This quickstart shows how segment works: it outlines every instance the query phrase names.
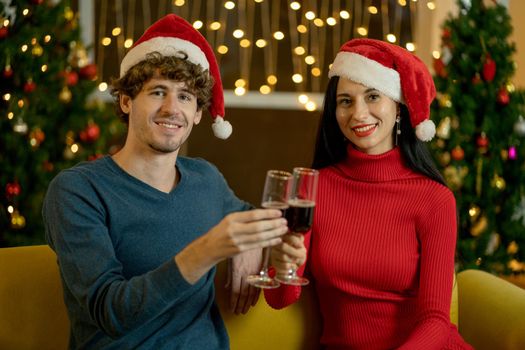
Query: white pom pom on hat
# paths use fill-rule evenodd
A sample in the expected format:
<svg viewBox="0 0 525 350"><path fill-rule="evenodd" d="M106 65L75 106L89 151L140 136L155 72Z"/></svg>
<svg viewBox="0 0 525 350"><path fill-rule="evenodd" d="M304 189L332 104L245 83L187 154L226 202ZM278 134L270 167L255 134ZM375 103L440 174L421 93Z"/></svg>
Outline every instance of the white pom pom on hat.
<svg viewBox="0 0 525 350"><path fill-rule="evenodd" d="M187 56L189 61L195 64L201 65L204 70L208 70L210 74L214 79L214 84L212 90L212 94L211 103L208 109L214 121L212 128L216 137L223 139L228 138L232 132L232 127L230 123L224 120L225 111L224 106L224 99L222 83L220 73L216 59L212 49L206 40L192 25L182 18L174 14L170 14L160 19L150 26L127 53L121 63L120 72L121 78L133 66L143 60L150 53L155 51L167 56L175 55L179 55L179 52L184 52Z"/></svg>
<svg viewBox="0 0 525 350"><path fill-rule="evenodd" d="M405 104L409 112L411 125L415 129L416 137L422 141L430 141L434 136L436 131L434 123L430 119L430 106L436 94L435 86L431 75L424 63L416 56L405 49L399 46L375 39L354 39L343 44L333 63L329 72L329 77L338 76L346 78L363 85L377 90L396 101Z"/></svg>

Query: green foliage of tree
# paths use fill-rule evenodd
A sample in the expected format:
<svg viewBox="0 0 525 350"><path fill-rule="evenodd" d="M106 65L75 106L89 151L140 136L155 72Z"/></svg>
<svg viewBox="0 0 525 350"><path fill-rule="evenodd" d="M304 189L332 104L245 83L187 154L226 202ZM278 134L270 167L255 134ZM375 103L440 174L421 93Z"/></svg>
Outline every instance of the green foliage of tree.
<svg viewBox="0 0 525 350"><path fill-rule="evenodd" d="M90 97L97 87L97 66L88 60L87 52L81 42L78 15L71 9L69 1L18 0L0 2L0 223L0 246L35 244L44 242L44 230L41 217L41 206L49 182L61 170L82 161L92 159L108 152L109 146L118 140L123 130L112 109Z"/></svg>
<svg viewBox="0 0 525 350"><path fill-rule="evenodd" d="M441 57L434 60L435 80L438 96L432 107L432 118L437 124L437 136L431 144L432 151L446 179L456 196L459 222L457 258L459 269L477 268L496 273L514 273L525 272L525 134L525 92L514 87L512 80L516 68L513 58L516 48L509 40L512 30L511 20L506 7L496 4L485 5L481 0L464 1L458 1L459 13L448 17L442 27Z"/></svg>

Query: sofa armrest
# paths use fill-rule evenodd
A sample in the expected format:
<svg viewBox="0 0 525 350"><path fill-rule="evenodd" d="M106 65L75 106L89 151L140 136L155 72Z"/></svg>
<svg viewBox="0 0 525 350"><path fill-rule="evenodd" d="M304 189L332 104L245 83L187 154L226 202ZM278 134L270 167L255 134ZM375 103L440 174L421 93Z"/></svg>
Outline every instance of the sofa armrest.
<svg viewBox="0 0 525 350"><path fill-rule="evenodd" d="M466 270L458 273L459 313L459 330L464 339L478 350L491 349L525 349L525 290L487 272L476 270Z"/></svg>

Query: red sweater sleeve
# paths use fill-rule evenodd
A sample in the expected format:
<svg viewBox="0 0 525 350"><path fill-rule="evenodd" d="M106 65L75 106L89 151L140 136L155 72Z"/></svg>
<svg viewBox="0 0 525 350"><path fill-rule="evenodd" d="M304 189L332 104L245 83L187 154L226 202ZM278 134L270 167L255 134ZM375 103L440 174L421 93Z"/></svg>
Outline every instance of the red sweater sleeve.
<svg viewBox="0 0 525 350"><path fill-rule="evenodd" d="M450 333L450 309L451 293L453 285L454 261L457 228L456 223L456 206L453 194L449 191L444 191L437 199L435 207L428 211L429 215L422 218L417 224L417 232L421 247L420 275L419 286L417 324L403 345L398 349L443 349L446 345L447 340Z"/></svg>
<svg viewBox="0 0 525 350"><path fill-rule="evenodd" d="M294 286L281 284L280 288L270 289L265 289L264 292L265 299L268 305L275 309L281 309L287 306L296 302L299 298L301 294L302 286ZM311 240L312 230L311 230L305 234L304 241L307 252L309 252L310 240ZM297 275L303 276L306 267L307 261L297 271Z"/></svg>

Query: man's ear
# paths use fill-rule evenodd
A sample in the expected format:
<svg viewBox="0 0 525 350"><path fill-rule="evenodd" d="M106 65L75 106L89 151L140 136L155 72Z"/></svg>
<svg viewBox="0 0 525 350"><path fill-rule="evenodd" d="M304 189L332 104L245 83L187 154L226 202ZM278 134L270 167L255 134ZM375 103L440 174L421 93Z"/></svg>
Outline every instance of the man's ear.
<svg viewBox="0 0 525 350"><path fill-rule="evenodd" d="M131 102L132 100L130 96L126 95L120 95L119 98L119 102L121 110L126 114L129 114L131 110Z"/></svg>
<svg viewBox="0 0 525 350"><path fill-rule="evenodd" d="M197 110L194 118L194 125L198 125L200 122L202 117L202 113L203 111L204 110L201 109Z"/></svg>

